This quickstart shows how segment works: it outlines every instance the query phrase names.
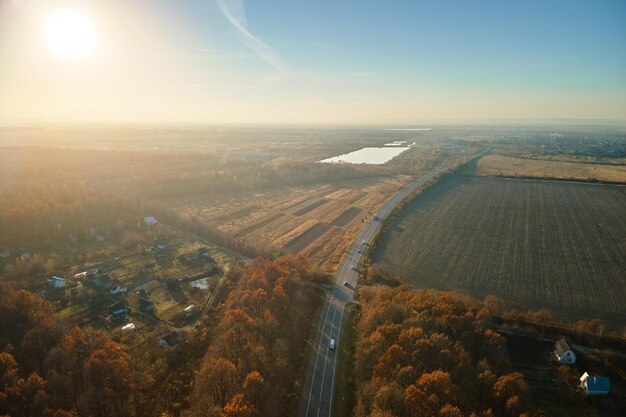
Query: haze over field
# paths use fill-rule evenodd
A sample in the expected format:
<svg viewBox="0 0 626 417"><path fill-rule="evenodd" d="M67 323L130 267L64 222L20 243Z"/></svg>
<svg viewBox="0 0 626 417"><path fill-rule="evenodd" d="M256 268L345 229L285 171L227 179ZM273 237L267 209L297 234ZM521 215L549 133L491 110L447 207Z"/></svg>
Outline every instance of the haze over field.
<svg viewBox="0 0 626 417"><path fill-rule="evenodd" d="M318 0L0 0L0 416L85 417L614 417L626 410L626 0Z"/></svg>
<svg viewBox="0 0 626 417"><path fill-rule="evenodd" d="M232 0L172 2L168 0L94 1L3 0L0 4L0 117L1 123L30 122L232 123L411 124L422 121L462 121L540 118L626 119L626 4L622 1L525 1L438 2L320 1L307 3L278 1L248 2Z"/></svg>

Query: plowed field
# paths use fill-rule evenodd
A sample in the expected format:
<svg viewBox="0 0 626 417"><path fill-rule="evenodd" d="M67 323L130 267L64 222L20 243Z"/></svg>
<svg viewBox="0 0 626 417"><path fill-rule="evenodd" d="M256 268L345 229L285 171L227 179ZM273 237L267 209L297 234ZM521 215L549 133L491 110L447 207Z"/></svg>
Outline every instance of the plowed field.
<svg viewBox="0 0 626 417"><path fill-rule="evenodd" d="M385 273L399 276L404 282L420 287L463 290L475 296L494 294L504 299L527 308L549 307L590 316L624 317L626 310L626 193L626 187L558 182L457 177L446 181L429 190L403 210L383 236L374 259Z"/></svg>

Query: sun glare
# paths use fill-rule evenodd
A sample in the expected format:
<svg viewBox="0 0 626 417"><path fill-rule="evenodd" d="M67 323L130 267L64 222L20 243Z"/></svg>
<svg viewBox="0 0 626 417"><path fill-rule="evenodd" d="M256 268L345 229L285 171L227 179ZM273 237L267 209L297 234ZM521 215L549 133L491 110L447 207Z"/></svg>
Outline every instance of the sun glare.
<svg viewBox="0 0 626 417"><path fill-rule="evenodd" d="M59 11L52 15L48 20L46 28L46 37L48 45L52 51L62 56L69 58L78 58L89 54L95 49L95 34L94 27L89 18L80 12L72 11Z"/></svg>

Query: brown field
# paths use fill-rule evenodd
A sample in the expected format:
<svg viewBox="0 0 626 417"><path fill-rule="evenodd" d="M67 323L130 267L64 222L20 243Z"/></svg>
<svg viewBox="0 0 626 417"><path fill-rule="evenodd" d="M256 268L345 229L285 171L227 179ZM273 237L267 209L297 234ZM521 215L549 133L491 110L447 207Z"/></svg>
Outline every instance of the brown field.
<svg viewBox="0 0 626 417"><path fill-rule="evenodd" d="M626 187L605 185L507 179L454 177L427 191L402 211L382 238L374 259L385 273L397 276L411 285L448 290L463 290L477 297L492 294L523 308L548 307L581 315L623 319L626 309L626 193Z"/></svg>
<svg viewBox="0 0 626 417"><path fill-rule="evenodd" d="M399 175L386 177L375 177L302 187L284 187L265 192L244 195L221 202L197 201L180 207L178 211L184 216L194 217L224 233L242 240L246 243L266 251L277 252L283 250L296 254L302 254L310 257L313 264L320 265L327 271L333 271L348 244L356 235L364 218L370 216L389 198L411 180L410 176Z"/></svg>
<svg viewBox="0 0 626 417"><path fill-rule="evenodd" d="M315 202L306 206L292 214L296 216L301 216L323 205L329 201L327 200L322 198Z"/></svg>
<svg viewBox="0 0 626 417"><path fill-rule="evenodd" d="M301 252L312 243L317 240L326 232L331 228L331 225L326 223L318 223L303 233L299 235L290 241L284 246L285 250L291 253L297 254Z"/></svg>
<svg viewBox="0 0 626 417"><path fill-rule="evenodd" d="M334 220L333 220L332 224L339 227L342 227L349 223L349 222L362 212L362 209L355 207L351 207L345 211L338 217Z"/></svg>
<svg viewBox="0 0 626 417"><path fill-rule="evenodd" d="M601 181L622 182L626 183L626 165L606 165L594 163L571 162L548 160L517 158L499 155L489 155L482 158L478 161L476 173L481 176L518 176L527 177L577 179L585 180L592 179Z"/></svg>

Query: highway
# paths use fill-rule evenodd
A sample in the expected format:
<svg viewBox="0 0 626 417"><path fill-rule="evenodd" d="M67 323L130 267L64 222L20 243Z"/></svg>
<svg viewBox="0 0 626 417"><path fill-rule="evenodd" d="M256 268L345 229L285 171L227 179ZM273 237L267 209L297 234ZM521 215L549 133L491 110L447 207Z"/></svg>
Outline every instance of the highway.
<svg viewBox="0 0 626 417"><path fill-rule="evenodd" d="M389 199L376 213L376 218L369 219L340 265L332 291L328 296L325 304L322 309L320 321L315 338L303 393L300 402L299 417L328 417L332 415L332 411L338 353L342 340L345 311L346 305L354 301L354 292L357 287L359 275L359 267L363 260L364 253L380 229L382 222L392 211L395 207L427 181L446 172L451 168L445 167L430 172L412 182ZM469 162L482 156L491 150L490 146L471 158ZM329 346L331 338L336 340L336 348L332 351Z"/></svg>

